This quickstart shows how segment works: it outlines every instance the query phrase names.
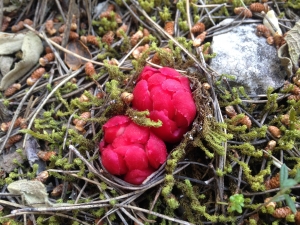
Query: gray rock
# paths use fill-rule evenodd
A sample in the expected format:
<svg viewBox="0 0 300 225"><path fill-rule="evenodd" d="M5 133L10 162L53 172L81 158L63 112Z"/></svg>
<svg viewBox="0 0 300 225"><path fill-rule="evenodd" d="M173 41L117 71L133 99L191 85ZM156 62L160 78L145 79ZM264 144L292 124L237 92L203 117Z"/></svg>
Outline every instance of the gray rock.
<svg viewBox="0 0 300 225"><path fill-rule="evenodd" d="M211 67L220 74L227 74L234 75L237 79L234 81L230 81L231 85L236 87L239 86L243 86L248 94L265 94L268 87L272 87L275 89L281 87L283 84L286 73L284 69L281 65L278 57L276 48L267 44L265 37L258 37L255 33L257 24L247 24L245 25L241 25L226 33L219 35L213 37L212 48L217 55L211 62Z"/></svg>

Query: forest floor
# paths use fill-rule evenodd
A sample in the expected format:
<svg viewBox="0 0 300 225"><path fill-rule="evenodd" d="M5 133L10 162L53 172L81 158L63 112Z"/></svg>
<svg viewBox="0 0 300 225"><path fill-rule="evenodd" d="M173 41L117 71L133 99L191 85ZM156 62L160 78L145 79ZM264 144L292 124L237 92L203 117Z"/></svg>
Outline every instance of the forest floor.
<svg viewBox="0 0 300 225"><path fill-rule="evenodd" d="M300 224L300 212L299 208L300 156L299 144L300 136L300 76L299 63L300 49L299 0L257 2L237 0L210 0L205 2L201 0L157 0L77 1L73 0L51 1L16 0L0 2L0 63L1 77L0 120L1 124L0 139L0 224L215 224ZM146 112L138 112L131 109L131 94L145 66L156 68L170 67L188 77L197 113L187 132L178 143L166 144L169 154L166 162L140 185L135 185L125 182L122 176L112 176L103 165L98 145L103 138L103 126L112 116L127 115L137 123L151 126ZM230 75L218 74L208 64L216 54L210 46L213 36L227 31L240 24L249 23L262 24L269 10L275 10L276 17L268 17L275 34L271 34L266 27L260 26L256 32L281 52L282 62L289 75L279 90L270 89L264 94L248 96L243 87L233 87L229 85ZM218 27L219 22L227 18L234 18L233 22L226 27ZM277 18L283 34L277 31Z"/></svg>

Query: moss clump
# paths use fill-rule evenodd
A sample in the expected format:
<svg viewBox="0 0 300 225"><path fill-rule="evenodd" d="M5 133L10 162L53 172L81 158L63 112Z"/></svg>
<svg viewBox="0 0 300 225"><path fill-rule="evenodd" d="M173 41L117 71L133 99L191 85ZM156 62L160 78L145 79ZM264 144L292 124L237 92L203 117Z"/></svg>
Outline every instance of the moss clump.
<svg viewBox="0 0 300 225"><path fill-rule="evenodd" d="M271 174L271 162L269 162L265 169L259 171L259 173L255 175L251 175L252 171L249 165L246 163L237 159L234 157L230 156L231 159L236 162L242 167L244 176L253 191L264 191L265 189L264 181L264 177Z"/></svg>
<svg viewBox="0 0 300 225"><path fill-rule="evenodd" d="M181 0L179 0L176 5L177 9L179 10L181 14L181 18L185 20L187 19L187 14L185 6L185 1Z"/></svg>
<svg viewBox="0 0 300 225"><path fill-rule="evenodd" d="M165 22L171 20L171 14L168 7L163 7L163 9L160 13L159 11L159 15L162 21Z"/></svg>
<svg viewBox="0 0 300 225"><path fill-rule="evenodd" d="M150 114L148 110L146 111L137 111L130 108L128 108L126 112L126 116L127 115L137 124L141 126L148 127L160 127L162 126L162 122L160 120L158 121L152 121L150 118L146 117L150 115Z"/></svg>
<svg viewBox="0 0 300 225"><path fill-rule="evenodd" d="M223 142L233 138L233 135L228 133L229 134L225 133L223 129L227 127L226 124L222 123L217 123L214 118L209 118L205 117L204 119L203 128L201 135L198 136L194 139L193 144L196 147L200 147L200 149L204 151L207 157L211 158L215 156L214 155L215 151L218 155L224 155L225 153L225 149L223 145Z"/></svg>
<svg viewBox="0 0 300 225"><path fill-rule="evenodd" d="M288 0L286 3L287 6L295 9L300 9L300 1L298 0Z"/></svg>
<svg viewBox="0 0 300 225"><path fill-rule="evenodd" d="M103 35L109 31L115 31L118 27L118 25L116 21L116 13L113 11L111 11L111 16L110 14L109 18L105 17L101 18L98 20L94 20L92 21L92 25L98 27L98 33L99 35Z"/></svg>
<svg viewBox="0 0 300 225"><path fill-rule="evenodd" d="M155 0L146 1L148 0L138 0L139 3L143 10L144 9L147 13L151 13L152 9L153 10L155 2L153 1Z"/></svg>

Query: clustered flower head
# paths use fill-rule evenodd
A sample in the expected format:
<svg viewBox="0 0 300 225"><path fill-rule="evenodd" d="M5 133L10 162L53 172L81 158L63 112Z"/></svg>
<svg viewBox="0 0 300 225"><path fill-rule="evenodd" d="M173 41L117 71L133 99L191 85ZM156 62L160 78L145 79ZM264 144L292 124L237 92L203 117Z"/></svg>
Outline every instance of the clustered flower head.
<svg viewBox="0 0 300 225"><path fill-rule="evenodd" d="M143 127L136 124L127 116L115 116L109 120L103 127L104 137L100 144L100 150L102 157L102 162L107 171L115 175L123 176L125 181L134 184L140 184L162 164L166 161L167 155L167 151L166 146L163 141L151 132L147 127Z"/></svg>
<svg viewBox="0 0 300 225"><path fill-rule="evenodd" d="M194 119L196 114L196 108L189 85L190 83L188 79L172 68L165 67L160 69L156 69L146 66L142 72L133 92L134 98L132 104L134 108L140 111L148 110L150 113L150 119L155 121L162 120L162 126L158 128L151 128L152 131L159 137L166 142L173 143L180 141L183 136L183 134L187 132L190 125Z"/></svg>
<svg viewBox="0 0 300 225"><path fill-rule="evenodd" d="M132 184L141 184L145 179L162 165L167 160L167 151L165 143L175 143L180 141L189 128L196 115L196 106L192 96L189 84L189 80L173 69L165 67L160 69L156 69L146 66L142 72L134 89L132 105L134 109L141 111L149 110L149 119L156 121L161 121L163 126L156 128L143 127L134 123L129 117L121 115L113 117L105 123L103 127L104 137L100 144L100 150L102 163L106 170L112 174L122 177L124 180Z"/></svg>

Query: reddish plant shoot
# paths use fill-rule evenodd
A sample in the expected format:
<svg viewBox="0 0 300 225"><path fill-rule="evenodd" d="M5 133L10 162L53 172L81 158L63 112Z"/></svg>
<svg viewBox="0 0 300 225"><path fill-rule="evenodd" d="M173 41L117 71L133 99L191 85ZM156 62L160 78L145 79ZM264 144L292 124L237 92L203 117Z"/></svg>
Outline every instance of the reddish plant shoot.
<svg viewBox="0 0 300 225"><path fill-rule="evenodd" d="M151 174L156 170L166 161L167 155L167 150L163 141L154 134L149 128L140 126L136 124L127 116L120 115L112 118L103 125L104 137L100 144L100 150L102 163L106 170L112 174L120 176L129 183L139 185Z"/></svg>
<svg viewBox="0 0 300 225"><path fill-rule="evenodd" d="M142 72L134 89L133 92L134 97L132 103L132 107L140 111L148 110L150 113L149 118L155 121L161 120L162 126L158 128L150 128L154 133L165 142L174 143L178 142L182 139L183 134L187 132L196 115L196 107L190 87L190 83L188 79L172 68L164 67L160 69L157 69L146 66Z"/></svg>

